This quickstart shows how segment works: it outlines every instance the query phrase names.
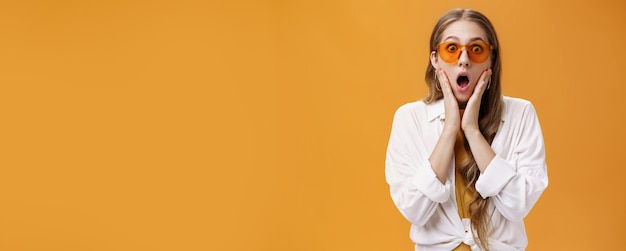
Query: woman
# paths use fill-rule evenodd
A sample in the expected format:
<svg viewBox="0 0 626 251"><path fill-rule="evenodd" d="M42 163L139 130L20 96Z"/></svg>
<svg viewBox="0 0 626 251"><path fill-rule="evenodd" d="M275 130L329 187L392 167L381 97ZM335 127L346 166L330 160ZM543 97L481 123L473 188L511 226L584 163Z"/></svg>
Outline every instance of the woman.
<svg viewBox="0 0 626 251"><path fill-rule="evenodd" d="M406 104L400 107L395 114L387 152L386 167L386 180L390 187L392 199L402 215L411 222L410 238L415 242L415 250L524 250L528 244L523 221L548 184L543 137L536 113L531 103L522 99L502 96L500 81L501 66L500 47L495 31L490 21L481 12L465 9L453 9L442 16L434 27L430 41L430 61L426 71L426 82L429 88L429 95L423 100Z"/></svg>

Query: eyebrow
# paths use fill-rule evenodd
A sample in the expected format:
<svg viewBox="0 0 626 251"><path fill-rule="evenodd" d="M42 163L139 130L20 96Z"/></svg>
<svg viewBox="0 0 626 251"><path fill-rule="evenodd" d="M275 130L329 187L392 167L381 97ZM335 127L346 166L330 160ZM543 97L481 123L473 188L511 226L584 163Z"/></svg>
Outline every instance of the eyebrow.
<svg viewBox="0 0 626 251"><path fill-rule="evenodd" d="M469 40L469 42L479 41L488 42L483 39L484 38L478 37L474 37ZM442 40L445 41L449 39L460 40L458 37L454 36L450 36L446 37L446 38Z"/></svg>

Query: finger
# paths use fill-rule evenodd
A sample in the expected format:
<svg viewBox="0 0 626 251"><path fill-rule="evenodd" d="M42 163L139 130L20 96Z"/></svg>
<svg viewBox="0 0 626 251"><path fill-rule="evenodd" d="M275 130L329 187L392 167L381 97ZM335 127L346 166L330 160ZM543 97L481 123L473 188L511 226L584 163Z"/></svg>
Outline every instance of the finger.
<svg viewBox="0 0 626 251"><path fill-rule="evenodd" d="M480 78L479 85L482 87L486 86L488 82L488 80L491 76L491 69L487 69L482 73Z"/></svg>
<svg viewBox="0 0 626 251"><path fill-rule="evenodd" d="M448 77L447 76L444 71L440 69L440 70L437 71L439 82L445 98L445 96L452 97L453 95L451 89L451 88Z"/></svg>
<svg viewBox="0 0 626 251"><path fill-rule="evenodd" d="M480 78L475 91L471 98L475 97L474 96L478 97L482 97L483 94L486 89L490 77L492 72L491 69L487 69L482 73Z"/></svg>

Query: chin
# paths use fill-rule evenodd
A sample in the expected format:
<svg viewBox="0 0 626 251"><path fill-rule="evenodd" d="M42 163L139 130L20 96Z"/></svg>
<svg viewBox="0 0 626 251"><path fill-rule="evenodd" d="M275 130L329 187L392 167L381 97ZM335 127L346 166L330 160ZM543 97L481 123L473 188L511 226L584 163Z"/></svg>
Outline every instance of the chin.
<svg viewBox="0 0 626 251"><path fill-rule="evenodd" d="M460 105L462 103L464 104L468 102L470 97L459 97L457 94L457 101Z"/></svg>

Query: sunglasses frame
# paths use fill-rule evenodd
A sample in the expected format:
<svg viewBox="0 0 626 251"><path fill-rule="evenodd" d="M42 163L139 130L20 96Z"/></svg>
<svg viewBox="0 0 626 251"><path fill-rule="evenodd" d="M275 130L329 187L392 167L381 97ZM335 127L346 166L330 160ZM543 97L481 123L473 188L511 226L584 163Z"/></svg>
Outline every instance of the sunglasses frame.
<svg viewBox="0 0 626 251"><path fill-rule="evenodd" d="M486 61L489 57L491 53L494 48L495 47L483 41L477 41L466 44L462 44L452 41L450 41L441 43L436 46L436 51L444 62L453 64L457 63L460 56L464 48L467 52L470 60L475 63L482 63ZM490 48L486 51L487 55L483 60L481 54L476 54L467 48L473 45L479 45L485 48ZM446 47L451 44L454 44L458 46L458 50L453 53L447 51ZM450 56L443 56L448 55Z"/></svg>

